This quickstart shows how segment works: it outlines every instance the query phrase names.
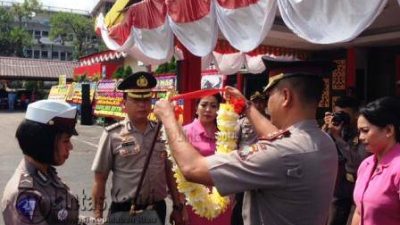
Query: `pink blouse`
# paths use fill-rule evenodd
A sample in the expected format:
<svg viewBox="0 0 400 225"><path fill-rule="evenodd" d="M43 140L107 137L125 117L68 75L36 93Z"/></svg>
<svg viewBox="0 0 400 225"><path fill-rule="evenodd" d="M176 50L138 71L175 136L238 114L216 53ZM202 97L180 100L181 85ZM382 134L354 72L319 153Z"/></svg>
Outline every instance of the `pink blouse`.
<svg viewBox="0 0 400 225"><path fill-rule="evenodd" d="M214 154L216 149L216 137L215 132L217 132L217 128L215 126L215 130L212 135L208 134L198 119L195 119L192 123L188 124L183 127L184 132L185 132L189 142L204 156L209 156ZM209 220L205 218L201 217L194 213L192 207L188 205L186 207L187 213L188 211L189 223L191 225L230 225L231 223L232 205L228 206L228 209L223 213L214 219L213 220Z"/></svg>
<svg viewBox="0 0 400 225"><path fill-rule="evenodd" d="M189 142L204 156L214 155L216 148L216 142L215 131L216 133L217 129L215 126L215 130L212 135L208 134L198 119L195 119L193 122L184 126L183 129L187 137Z"/></svg>
<svg viewBox="0 0 400 225"><path fill-rule="evenodd" d="M358 177L355 185L354 194L354 200L358 209L360 210L362 225L400 225L400 144L398 144L382 158L381 163L374 171L374 168L377 162L376 157L373 155L365 159L361 164L358 170Z"/></svg>

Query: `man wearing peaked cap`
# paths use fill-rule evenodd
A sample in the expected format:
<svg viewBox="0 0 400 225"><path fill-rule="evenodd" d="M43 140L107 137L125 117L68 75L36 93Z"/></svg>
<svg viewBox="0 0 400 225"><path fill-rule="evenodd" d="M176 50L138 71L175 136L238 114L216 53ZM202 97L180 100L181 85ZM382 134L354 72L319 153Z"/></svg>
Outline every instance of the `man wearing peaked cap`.
<svg viewBox="0 0 400 225"><path fill-rule="evenodd" d="M215 186L220 194L225 195L241 192L245 192L243 207L244 224L249 225L255 224L306 225L322 225L326 224L330 203L332 198L337 168L337 155L334 142L325 132L321 131L316 120L316 111L323 89L322 75L327 73L331 68L332 63L310 62L305 61L287 62L263 59L270 74L270 81L265 90L268 96L268 110L272 120L265 118L248 100L245 112L257 133L261 138L253 145L228 154L219 154L203 158L187 141L175 138L168 141L172 150L172 154L186 179L198 183ZM183 134L174 117L173 108L169 102L161 100L156 103L154 111L164 125L168 137L178 137ZM228 86L225 90L225 97L245 98L238 90Z"/></svg>
<svg viewBox="0 0 400 225"><path fill-rule="evenodd" d="M24 157L12 177L6 185L1 204L5 225L12 225L39 224L78 224L79 212L79 206L77 198L73 194L69 192L69 188L64 184L58 176L56 170L53 166L60 166L66 161L73 147L70 139L72 135L78 135L75 129L77 109L63 101L47 100L41 100L28 105L25 120L21 122L16 131L16 137L24 155ZM64 193L61 195L56 193Z"/></svg>
<svg viewBox="0 0 400 225"><path fill-rule="evenodd" d="M92 165L92 170L94 173L93 198L95 202L95 209L94 213L96 218L103 218L103 208L105 196L105 188L109 173L113 173L111 196L112 203L109 209L109 216L121 212L126 212L130 210L136 190L139 185L139 180L146 161L146 156L150 150L154 137L157 132L157 124L148 120L148 116L151 111L151 90L156 86L157 82L152 73L142 72L137 72L127 77L117 86L117 90L124 92L123 110L128 114L126 119L122 121L105 128L99 142L98 149ZM142 210L150 207L154 208L163 224L166 216L165 199L167 195L167 186L171 193L173 200L175 206L180 205L178 194L171 169L165 149L165 142L158 136L154 149L139 196L138 202L135 203L137 210ZM175 207L170 217L178 224L181 224L182 218L181 213L182 207ZM147 218L152 220L155 218Z"/></svg>

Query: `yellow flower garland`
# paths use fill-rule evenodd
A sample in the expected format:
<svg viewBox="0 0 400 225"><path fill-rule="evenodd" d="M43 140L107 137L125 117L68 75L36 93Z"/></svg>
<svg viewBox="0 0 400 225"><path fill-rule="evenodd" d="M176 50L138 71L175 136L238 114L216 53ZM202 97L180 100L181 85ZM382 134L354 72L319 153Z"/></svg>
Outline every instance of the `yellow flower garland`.
<svg viewBox="0 0 400 225"><path fill-rule="evenodd" d="M173 169L179 191L185 195L187 204L192 206L195 213L210 220L216 217L225 211L230 202L229 197L222 197L218 192L214 186L210 192L209 188L203 185L188 182L181 173L174 159L171 155L169 145L166 146L169 157L173 164ZM228 104L221 104L218 112L217 121L217 125L219 130L217 133L217 144L216 154L223 154L231 152L232 150L236 148L235 127L239 116L234 110L234 105L226 103ZM163 135L167 134L164 130Z"/></svg>

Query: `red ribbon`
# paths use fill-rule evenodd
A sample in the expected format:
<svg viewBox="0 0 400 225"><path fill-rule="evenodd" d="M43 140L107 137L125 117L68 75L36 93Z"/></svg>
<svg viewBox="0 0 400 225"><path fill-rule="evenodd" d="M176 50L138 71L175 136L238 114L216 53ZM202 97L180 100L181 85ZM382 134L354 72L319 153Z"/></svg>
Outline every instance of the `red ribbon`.
<svg viewBox="0 0 400 225"><path fill-rule="evenodd" d="M172 97L169 99L172 101L180 99L188 100L191 99L197 99L216 94L220 92L224 92L224 89L206 89L204 90L199 90L182 94L179 94Z"/></svg>

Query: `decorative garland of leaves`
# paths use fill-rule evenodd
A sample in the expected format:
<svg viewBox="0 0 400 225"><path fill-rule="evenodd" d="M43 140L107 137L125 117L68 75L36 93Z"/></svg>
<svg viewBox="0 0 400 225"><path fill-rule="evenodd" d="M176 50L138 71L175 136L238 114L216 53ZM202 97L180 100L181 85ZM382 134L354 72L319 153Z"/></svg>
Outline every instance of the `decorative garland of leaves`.
<svg viewBox="0 0 400 225"><path fill-rule="evenodd" d="M185 195L187 204L191 205L195 213L210 220L218 216L226 210L230 202L229 197L222 197L218 192L214 186L211 191L206 186L189 182L184 178L171 154L170 145L166 145L169 157L173 164L173 169L178 187L178 190ZM225 104L221 104L218 112L217 121L217 125L219 130L217 133L217 145L216 154L225 154L230 152L236 148L235 127L239 116L235 111L236 106L233 104L227 103ZM166 131L162 131L163 135L165 135Z"/></svg>

